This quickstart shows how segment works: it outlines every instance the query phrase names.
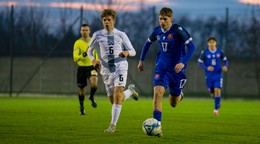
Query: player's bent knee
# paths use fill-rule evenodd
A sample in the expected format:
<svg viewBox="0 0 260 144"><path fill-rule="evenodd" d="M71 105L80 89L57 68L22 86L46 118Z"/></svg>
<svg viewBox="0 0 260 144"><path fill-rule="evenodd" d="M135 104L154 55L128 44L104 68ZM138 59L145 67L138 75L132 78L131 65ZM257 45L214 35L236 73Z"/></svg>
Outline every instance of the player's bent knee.
<svg viewBox="0 0 260 144"><path fill-rule="evenodd" d="M113 98L113 103L117 104L121 104L124 100L124 96L122 92L115 92Z"/></svg>

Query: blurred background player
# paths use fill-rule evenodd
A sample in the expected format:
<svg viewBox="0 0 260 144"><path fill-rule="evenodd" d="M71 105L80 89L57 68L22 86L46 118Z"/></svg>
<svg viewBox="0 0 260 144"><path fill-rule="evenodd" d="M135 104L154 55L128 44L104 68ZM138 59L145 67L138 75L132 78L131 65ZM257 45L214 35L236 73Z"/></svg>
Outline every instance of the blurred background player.
<svg viewBox="0 0 260 144"><path fill-rule="evenodd" d="M78 97L80 105L80 113L81 115L85 115L84 104L85 95L85 91L84 89L87 85L87 78L90 82L90 94L89 99L91 102L92 107L96 108L97 106L96 102L94 100L94 95L97 89L98 77L98 76L97 72L88 56L86 52L88 48L91 41L90 33L90 29L89 25L85 24L82 24L81 27L80 31L81 35L81 38L77 40L74 44L73 56L74 62L76 62L78 66L77 73L77 85L79 88L79 93ZM98 61L98 57L95 50L94 52L94 56Z"/></svg>
<svg viewBox="0 0 260 144"><path fill-rule="evenodd" d="M215 37L209 37L207 41L208 49L204 51L205 50L202 51L198 61L199 66L205 70L205 74L206 84L211 97L214 98L214 115L218 115L219 113L220 104L221 100L222 77L222 71L225 72L227 71L228 62L227 58L221 50L216 48L217 44L217 41ZM223 65L222 67L222 63L223 61Z"/></svg>
<svg viewBox="0 0 260 144"><path fill-rule="evenodd" d="M177 24L172 24L173 17L173 13L171 9L165 7L160 10L159 15L159 20L160 26L156 27L145 43L142 52L138 66L137 66L140 71L144 71L144 66L143 62L148 51L152 43L156 41L159 43L160 47L156 60L156 66L153 81L154 85L153 108L154 106L153 117L161 123L162 111L162 99L166 89L169 85L170 94L169 95L169 102L172 107L176 107L177 105L183 97L182 90L186 82L186 77L184 73L188 60L191 58L195 50L195 47L192 41L192 39L188 32L181 26ZM187 51L185 51L185 46L187 46Z"/></svg>
<svg viewBox="0 0 260 144"><path fill-rule="evenodd" d="M135 56L136 52L131 43L127 35L123 32L118 30L114 27L115 23L116 13L113 9L106 9L101 12L101 16L102 22L104 29L98 31L93 34L93 40L88 49L88 54L95 67L102 70L100 72L103 78L103 81L105 85L106 91L112 105L112 115L111 122L109 128L104 131L105 132L113 133L116 129L116 125L119 118L122 106L122 102L132 96L136 100L138 100L138 94L135 90L134 85L129 85L127 90L124 90L126 85L128 69L128 63L126 58L129 56ZM96 61L93 55L94 47L99 54L100 62Z"/></svg>

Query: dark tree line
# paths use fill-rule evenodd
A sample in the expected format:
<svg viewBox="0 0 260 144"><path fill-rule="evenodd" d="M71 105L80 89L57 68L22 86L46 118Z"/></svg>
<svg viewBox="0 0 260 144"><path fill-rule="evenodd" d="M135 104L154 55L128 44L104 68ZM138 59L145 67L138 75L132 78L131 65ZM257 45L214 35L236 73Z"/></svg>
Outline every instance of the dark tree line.
<svg viewBox="0 0 260 144"><path fill-rule="evenodd" d="M73 15L71 9L60 9L59 17L54 19L50 19L50 15L45 9L33 8L28 8L24 7L20 8L14 8L13 17L11 14L11 8L9 7L0 10L0 58L4 56L10 56L10 43L13 42L13 56L18 57L27 56L25 57L36 56L45 58L50 57L72 57L72 50L75 40L80 37L79 31L81 22L87 23L91 26L92 33L102 28L101 20L98 12L83 11L84 15L80 18L80 11ZM231 16L227 17L213 16L193 19L186 15L182 16L174 17L174 21L187 29L193 37L197 49L192 59L197 59L201 50L207 48L207 43L206 41L209 36L215 36L218 41L218 47L223 49L230 60L234 62L237 60L241 60L244 62L249 62L254 64L254 68L251 68L250 78L254 79L257 85L258 95L260 94L260 63L259 53L260 43L259 39L260 35L260 20L259 13L252 11L251 15L242 18ZM123 12L119 11L116 22L116 28L125 32L129 37L133 45L137 52L136 60L139 58L143 45L152 31L158 24L158 15L154 6L150 8L142 9L137 12ZM158 51L158 47L155 43L149 51L148 59L154 59ZM11 34L12 21L14 26L13 33L13 37ZM244 77L242 73L237 73L240 77Z"/></svg>
<svg viewBox="0 0 260 144"><path fill-rule="evenodd" d="M11 37L10 32L10 21L11 17L10 12L10 7L1 11L0 12L0 31L1 35L0 44L0 55L9 55L10 43L10 39L13 39L14 43L14 55L19 56L33 56L37 55L44 56L55 46L58 46L53 53L53 56L57 55L62 56L71 56L73 43L79 36L79 25L80 20L73 24L71 21L75 21L76 17L71 15L69 10L63 9L60 13L60 18L52 23L48 22L48 12L41 9L33 8L24 8L14 9L14 37ZM191 19L187 16L173 18L175 22L185 27L191 34L197 47L196 55L198 55L200 50L207 48L206 41L207 37L214 36L218 38L218 46L226 50L226 53L229 57L238 58L256 59L259 54L258 48L260 47L259 40L257 40L260 36L260 32L259 17L253 15L245 21L241 21L234 17L229 17L228 30L227 32L226 17L215 17L215 16L204 18ZM119 12L117 19L116 26L119 29L126 32L138 52L141 52L141 48L154 27L158 25L158 18L157 13L154 7L151 8L143 9L138 12ZM88 11L84 11L85 16L92 29L92 33L97 30L102 29L101 21L99 15L88 15ZM50 32L53 26L58 27L58 29ZM155 48L152 52L158 52ZM226 36L226 31L228 34L228 39Z"/></svg>

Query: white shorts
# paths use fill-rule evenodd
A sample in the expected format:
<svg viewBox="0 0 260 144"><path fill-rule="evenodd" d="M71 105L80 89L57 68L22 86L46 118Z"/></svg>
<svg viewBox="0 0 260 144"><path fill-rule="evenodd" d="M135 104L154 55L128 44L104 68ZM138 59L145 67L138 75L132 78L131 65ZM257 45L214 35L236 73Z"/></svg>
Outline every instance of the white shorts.
<svg viewBox="0 0 260 144"><path fill-rule="evenodd" d="M103 75L102 74L104 85L105 83L106 93L107 91L107 96L112 96L114 92L114 87L117 86L121 86L125 87L127 80L127 71L115 71L117 72L110 73Z"/></svg>

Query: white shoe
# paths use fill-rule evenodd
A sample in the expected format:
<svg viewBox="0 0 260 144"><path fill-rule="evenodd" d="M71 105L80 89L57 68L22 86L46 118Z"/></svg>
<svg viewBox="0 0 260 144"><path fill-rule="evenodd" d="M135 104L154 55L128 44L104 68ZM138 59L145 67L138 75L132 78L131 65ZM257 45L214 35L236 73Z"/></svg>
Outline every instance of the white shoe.
<svg viewBox="0 0 260 144"><path fill-rule="evenodd" d="M128 88L132 93L131 97L135 100L138 101L139 94L135 91L135 85L131 84L128 86Z"/></svg>
<svg viewBox="0 0 260 144"><path fill-rule="evenodd" d="M114 133L116 129L116 126L113 124L109 124L111 125L108 127L109 128L103 131L109 133Z"/></svg>

